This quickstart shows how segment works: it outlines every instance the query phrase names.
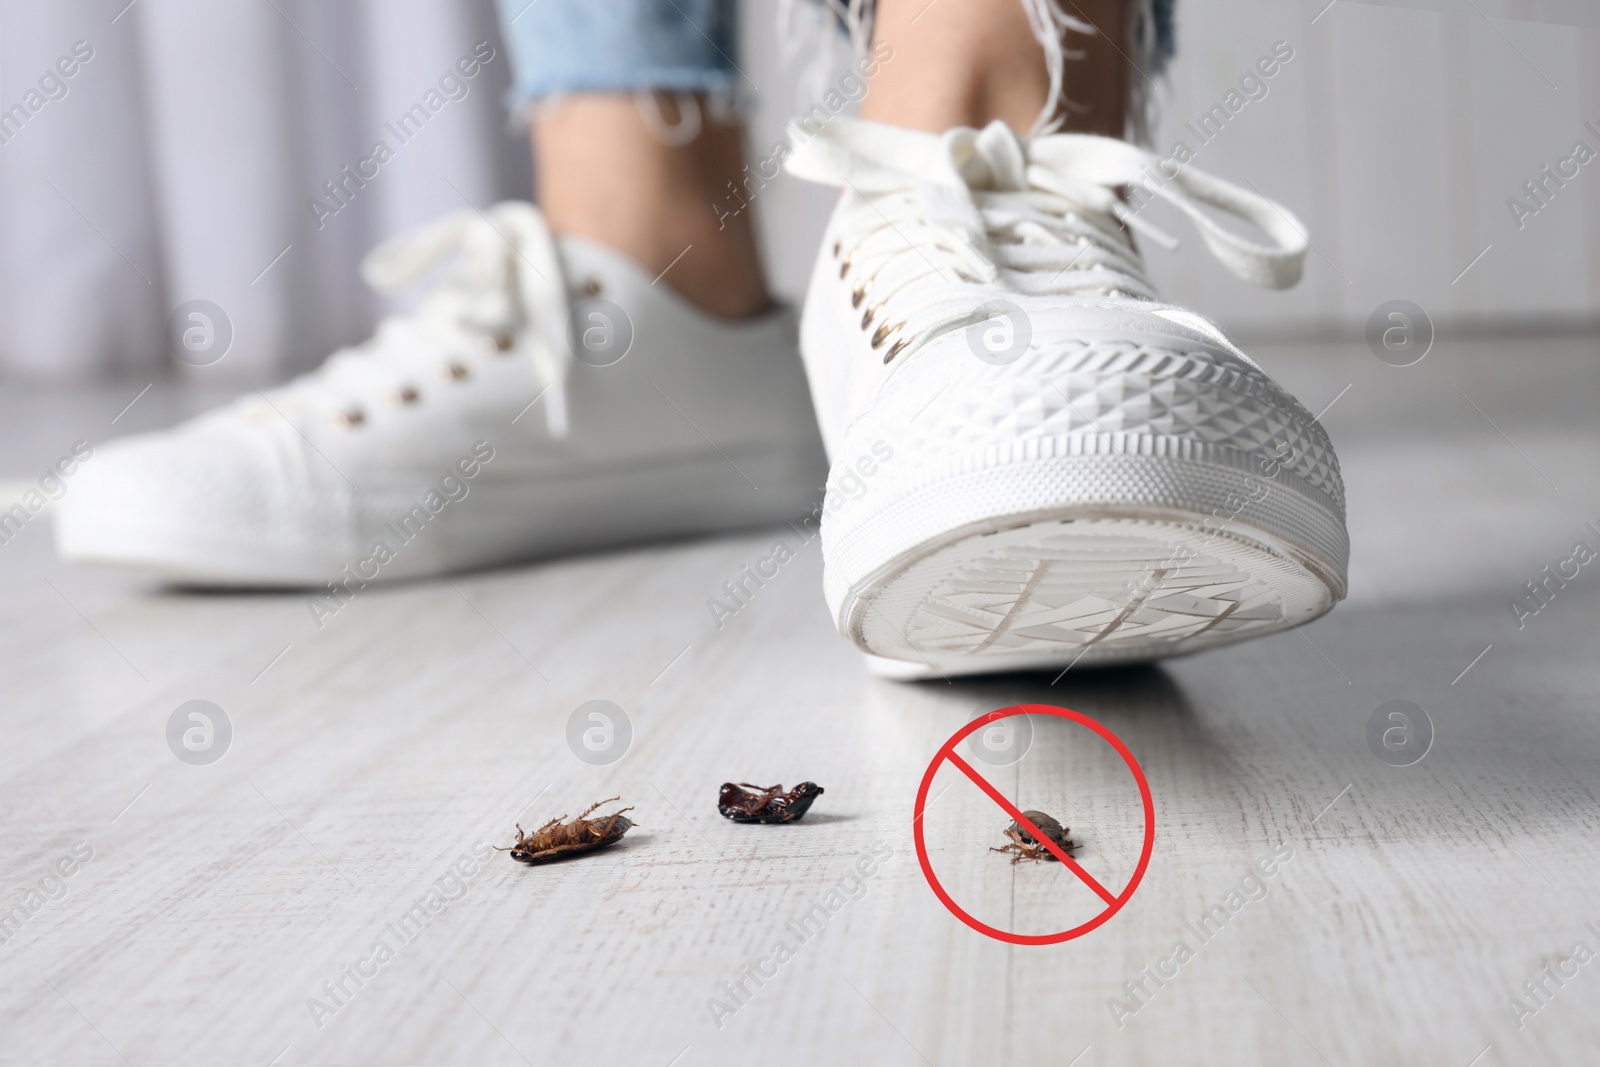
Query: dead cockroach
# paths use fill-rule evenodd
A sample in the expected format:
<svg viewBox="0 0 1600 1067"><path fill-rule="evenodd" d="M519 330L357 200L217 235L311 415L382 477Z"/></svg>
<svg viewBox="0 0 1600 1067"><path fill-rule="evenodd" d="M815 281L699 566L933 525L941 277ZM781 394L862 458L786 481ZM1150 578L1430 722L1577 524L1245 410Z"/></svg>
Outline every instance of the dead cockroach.
<svg viewBox="0 0 1600 1067"><path fill-rule="evenodd" d="M751 823L784 823L798 820L804 815L817 797L823 794L824 789L813 782L801 783L787 793L783 791L781 784L770 787L760 787L745 783L724 783L719 790L718 809L722 815L736 822Z"/></svg>
<svg viewBox="0 0 1600 1067"><path fill-rule="evenodd" d="M1007 846L990 849L999 852L1016 852L1011 861L1013 865L1023 859L1056 861L1057 857L1035 839L1029 831L1021 827L1020 823L1014 821L1003 833L1013 842ZM1034 809L1022 812L1049 840L1070 856L1079 846L1067 838L1068 828L1046 813Z"/></svg>
<svg viewBox="0 0 1600 1067"><path fill-rule="evenodd" d="M496 847L502 851L509 851L513 860L529 864L540 864L565 856L606 847L620 841L634 823L623 815L634 808L628 807L603 818L591 820L586 817L603 805L621 799L614 797L595 803L571 822L564 822L565 816L552 820L530 834L517 825L518 837L516 843L508 849Z"/></svg>

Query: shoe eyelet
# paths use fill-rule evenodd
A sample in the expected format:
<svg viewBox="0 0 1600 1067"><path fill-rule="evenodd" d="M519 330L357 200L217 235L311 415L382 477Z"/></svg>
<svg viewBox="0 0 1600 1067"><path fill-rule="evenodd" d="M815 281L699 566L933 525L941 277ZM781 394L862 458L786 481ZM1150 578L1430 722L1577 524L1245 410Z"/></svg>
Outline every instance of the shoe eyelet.
<svg viewBox="0 0 1600 1067"><path fill-rule="evenodd" d="M365 421L365 413L361 408L353 407L346 409L338 410L332 413L331 418L334 425L341 429L351 429L361 426Z"/></svg>
<svg viewBox="0 0 1600 1067"><path fill-rule="evenodd" d="M470 373L469 368L462 362L458 360L453 360L449 362L439 365L436 372L439 378L446 381L466 379Z"/></svg>
<svg viewBox="0 0 1600 1067"><path fill-rule="evenodd" d="M907 345L907 341L903 339L899 339L888 349L883 357L882 363L886 364L890 363Z"/></svg>
<svg viewBox="0 0 1600 1067"><path fill-rule="evenodd" d="M515 337L511 332L507 331L496 334L492 342L496 350L501 353L509 352L514 347L515 341Z"/></svg>
<svg viewBox="0 0 1600 1067"><path fill-rule="evenodd" d="M883 306L883 302L879 302L868 307L861 320L860 327L863 331L867 329Z"/></svg>
<svg viewBox="0 0 1600 1067"><path fill-rule="evenodd" d="M412 385L405 385L389 391L384 398L390 406L399 407L416 403L420 398L420 392Z"/></svg>
<svg viewBox="0 0 1600 1067"><path fill-rule="evenodd" d="M840 239L836 239L833 244L832 249L832 253L835 259L840 258L842 247L842 242Z"/></svg>
<svg viewBox="0 0 1600 1067"><path fill-rule="evenodd" d="M903 327L904 322L891 325L887 322L879 325L872 335L870 345L873 350L879 349L891 333Z"/></svg>
<svg viewBox="0 0 1600 1067"><path fill-rule="evenodd" d="M864 299L871 285L872 279L868 279L855 287L852 292L851 298L851 302L853 309L859 307Z"/></svg>
<svg viewBox="0 0 1600 1067"><path fill-rule="evenodd" d="M839 276L842 280L846 276L851 268L854 251L844 256L841 262L841 266Z"/></svg>
<svg viewBox="0 0 1600 1067"><path fill-rule="evenodd" d="M604 290L604 286L598 277L591 277L584 284L583 291L588 298L594 298L600 296Z"/></svg>

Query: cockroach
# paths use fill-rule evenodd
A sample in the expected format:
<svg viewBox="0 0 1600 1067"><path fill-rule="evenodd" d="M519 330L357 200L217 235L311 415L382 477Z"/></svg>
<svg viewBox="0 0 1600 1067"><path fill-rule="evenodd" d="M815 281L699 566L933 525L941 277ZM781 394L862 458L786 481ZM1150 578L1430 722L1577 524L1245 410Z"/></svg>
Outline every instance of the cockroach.
<svg viewBox="0 0 1600 1067"><path fill-rule="evenodd" d="M806 813L816 798L824 793L824 789L813 782L805 781L786 793L780 784L770 787L761 787L745 783L725 783L720 787L718 809L723 816L740 823L784 823L798 820Z"/></svg>
<svg viewBox="0 0 1600 1067"><path fill-rule="evenodd" d="M630 806L603 818L591 820L587 817L603 805L621 799L615 796L592 805L571 822L564 822L566 815L550 821L532 833L526 833L517 825L518 837L516 843L508 848L495 848L509 852L513 860L529 864L541 864L565 856L606 847L619 841L634 824L623 813L634 809Z"/></svg>
<svg viewBox="0 0 1600 1067"><path fill-rule="evenodd" d="M1022 859L1056 861L1057 857L1042 844L1036 841L1030 832L1022 827L1019 822L1013 821L1003 834L1013 842L1005 846L990 849L999 852L1016 852L1011 861L1014 865ZM1069 856L1080 847L1068 838L1068 828L1046 813L1034 809L1022 812L1047 838Z"/></svg>

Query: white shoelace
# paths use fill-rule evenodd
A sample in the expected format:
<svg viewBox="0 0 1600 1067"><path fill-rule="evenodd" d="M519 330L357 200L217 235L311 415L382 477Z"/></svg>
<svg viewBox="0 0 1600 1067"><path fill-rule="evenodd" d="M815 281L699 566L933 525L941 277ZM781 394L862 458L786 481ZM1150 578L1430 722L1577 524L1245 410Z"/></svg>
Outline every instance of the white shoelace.
<svg viewBox="0 0 1600 1067"><path fill-rule="evenodd" d="M1127 229L1170 249L1179 244L1120 199L1123 187L1171 203L1189 217L1214 256L1236 276L1267 288L1286 288L1298 281L1308 244L1302 225L1275 202L1185 165L1168 178L1154 154L1119 140L1089 135L1056 134L1024 139L998 121L981 130L955 129L941 136L840 117L808 139L799 134L787 168L801 178L850 188L860 201L840 232L841 275L856 274L855 302L865 306L864 327L880 314L887 300L900 296L881 322L875 338L897 337L885 360L985 317L984 301L998 297L1037 307L1049 306L1048 296L1158 299ZM1273 241L1258 244L1229 232L1201 210L1201 204L1248 221ZM946 284L916 284L934 278Z"/></svg>
<svg viewBox="0 0 1600 1067"><path fill-rule="evenodd" d="M471 209L454 213L420 230L392 238L369 253L362 262L362 277L379 292L392 293L409 285L444 263L450 265L411 313L384 318L372 338L358 346L337 351L317 369L275 392L274 405L281 411L308 403L358 410L373 398L412 390L434 370L446 378L453 366L466 373L465 354L498 344L502 357L530 359L545 406L547 427L553 437L565 437L568 429L565 384L572 357L567 339L568 298L553 235L538 210L526 203L506 202L483 213Z"/></svg>

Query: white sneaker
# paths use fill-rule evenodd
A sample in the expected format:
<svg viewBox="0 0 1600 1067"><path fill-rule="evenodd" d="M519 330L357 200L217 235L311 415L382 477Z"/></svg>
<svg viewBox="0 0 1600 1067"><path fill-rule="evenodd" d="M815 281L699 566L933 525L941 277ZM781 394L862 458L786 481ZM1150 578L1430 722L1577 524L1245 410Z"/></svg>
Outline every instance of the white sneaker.
<svg viewBox="0 0 1600 1067"><path fill-rule="evenodd" d="M826 597L839 631L875 658L880 672L906 677L1144 660L1202 649L1308 622L1344 596L1348 550L1342 482L1328 436L1308 411L1202 317L1158 300L1126 229L1175 245L1116 195L1127 187L1132 205L1164 198L1191 216L1214 254L1236 274L1271 288L1297 282L1307 244L1298 223L1275 203L1186 167L1168 179L1149 154L1124 142L1079 134L1022 139L1000 124L936 136L840 118L798 148L788 165L800 176L847 187L827 231L802 318L802 349L832 467L822 529ZM1230 234L1199 212L1200 202L1252 221L1277 243L1259 246Z"/></svg>
<svg viewBox="0 0 1600 1067"><path fill-rule="evenodd" d="M368 281L387 291L429 274L441 275L414 314L385 319L373 339L281 388L251 395L170 431L113 442L82 468L57 515L58 549L69 560L134 568L186 583L287 586L414 577L507 562L539 554L784 520L812 508L826 469L798 357L793 316L781 310L754 321L728 324L700 313L625 257L592 241L553 237L535 207L505 202L484 213L465 211L377 248L362 265Z"/></svg>

